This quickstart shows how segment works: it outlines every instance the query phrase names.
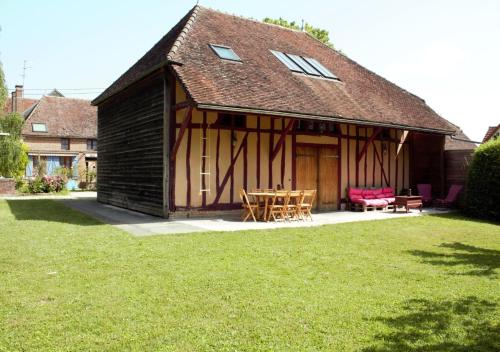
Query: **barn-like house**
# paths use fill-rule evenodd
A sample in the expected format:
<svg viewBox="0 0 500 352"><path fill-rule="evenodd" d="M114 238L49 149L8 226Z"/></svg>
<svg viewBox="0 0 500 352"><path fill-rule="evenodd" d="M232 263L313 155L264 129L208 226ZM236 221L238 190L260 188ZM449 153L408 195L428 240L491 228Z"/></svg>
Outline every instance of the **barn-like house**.
<svg viewBox="0 0 500 352"><path fill-rule="evenodd" d="M148 52L93 102L98 108L99 171L98 178L98 201L165 217L175 212L192 212L238 208L240 203L238 192L240 188L275 188L280 185L288 189L318 189L317 208L321 210L339 209L348 186L368 187L389 185L400 191L421 182L431 183L436 194L443 192L444 174L443 152L445 136L455 133L456 127L436 114L423 100L368 70L305 33L226 14L197 5Z"/></svg>

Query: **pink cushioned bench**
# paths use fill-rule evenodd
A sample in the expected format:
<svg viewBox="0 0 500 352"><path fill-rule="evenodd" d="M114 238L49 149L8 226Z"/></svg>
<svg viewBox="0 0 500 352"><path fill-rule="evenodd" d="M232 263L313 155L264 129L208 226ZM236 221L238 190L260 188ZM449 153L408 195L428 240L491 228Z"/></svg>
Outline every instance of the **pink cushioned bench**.
<svg viewBox="0 0 500 352"><path fill-rule="evenodd" d="M348 209L355 211L358 210L366 211L367 210L386 209L394 204L395 200L394 190L390 187L382 188L375 188L369 189L349 187L347 191L348 195Z"/></svg>

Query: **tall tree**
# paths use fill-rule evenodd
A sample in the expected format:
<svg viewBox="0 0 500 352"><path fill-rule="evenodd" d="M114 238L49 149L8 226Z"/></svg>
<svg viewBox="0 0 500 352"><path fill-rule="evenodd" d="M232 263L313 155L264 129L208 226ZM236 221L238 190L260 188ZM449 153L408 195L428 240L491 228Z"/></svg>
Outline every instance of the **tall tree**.
<svg viewBox="0 0 500 352"><path fill-rule="evenodd" d="M22 129L24 120L20 114L14 113L5 114L4 108L7 98L7 91L2 66L0 62L0 132L7 133L7 135L0 135L0 177L18 177L23 175L28 161L28 146L22 142Z"/></svg>
<svg viewBox="0 0 500 352"><path fill-rule="evenodd" d="M4 75L2 63L0 61L0 116L3 114L4 108L8 97L8 93L7 88L5 82L5 77Z"/></svg>
<svg viewBox="0 0 500 352"><path fill-rule="evenodd" d="M334 44L330 42L329 33L327 30L312 26L308 23L304 23L304 30L312 36L320 41L325 44L334 49ZM262 22L278 25L283 27L297 30L301 29L299 25L294 21L290 22L282 18L275 19L267 17Z"/></svg>

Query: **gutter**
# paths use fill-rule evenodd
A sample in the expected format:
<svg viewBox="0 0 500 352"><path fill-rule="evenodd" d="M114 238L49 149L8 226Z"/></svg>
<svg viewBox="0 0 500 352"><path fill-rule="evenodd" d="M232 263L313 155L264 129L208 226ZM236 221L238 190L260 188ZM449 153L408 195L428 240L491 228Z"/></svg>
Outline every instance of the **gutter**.
<svg viewBox="0 0 500 352"><path fill-rule="evenodd" d="M233 112L240 112L244 113L278 116L315 120L328 121L333 121L341 123L350 123L367 126L375 126L392 128L408 130L421 132L434 133L449 135L453 135L456 131L415 127L405 125L386 123L375 122L338 116L325 116L309 114L304 114L282 111L274 111L241 107L227 106L208 104L196 104L196 108L202 110L215 110Z"/></svg>
<svg viewBox="0 0 500 352"><path fill-rule="evenodd" d="M469 139L458 138L453 135L450 135L451 139L455 140L469 143L474 144L481 144L482 142L473 141Z"/></svg>

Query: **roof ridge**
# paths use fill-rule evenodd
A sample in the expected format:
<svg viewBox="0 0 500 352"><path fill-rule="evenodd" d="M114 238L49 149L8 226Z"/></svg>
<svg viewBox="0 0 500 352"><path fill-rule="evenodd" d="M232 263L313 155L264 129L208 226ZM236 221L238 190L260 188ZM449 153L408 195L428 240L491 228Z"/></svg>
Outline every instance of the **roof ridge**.
<svg viewBox="0 0 500 352"><path fill-rule="evenodd" d="M166 56L168 60L174 61L173 58L177 51L184 41L188 33L195 21L198 14L198 12L201 7L200 5L195 5L191 11L192 12L189 18L181 31L172 45L169 51Z"/></svg>
<svg viewBox="0 0 500 352"><path fill-rule="evenodd" d="M67 99L83 101L91 102L93 100L81 98L69 97L65 96L61 97L57 96L43 95L42 98L50 98L63 99Z"/></svg>
<svg viewBox="0 0 500 352"><path fill-rule="evenodd" d="M305 31L298 29L290 28L282 26L277 24L264 22L263 20L259 20L254 18L249 18L244 16L231 13L230 13L216 9L213 8L200 5L196 5L200 8L219 13L225 15L242 19L254 22L261 24L270 26L299 33L305 32Z"/></svg>

